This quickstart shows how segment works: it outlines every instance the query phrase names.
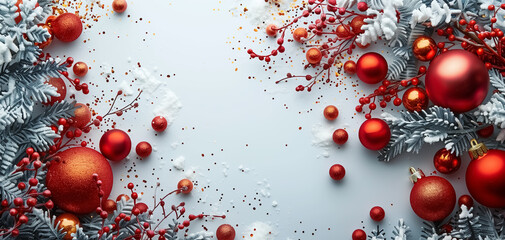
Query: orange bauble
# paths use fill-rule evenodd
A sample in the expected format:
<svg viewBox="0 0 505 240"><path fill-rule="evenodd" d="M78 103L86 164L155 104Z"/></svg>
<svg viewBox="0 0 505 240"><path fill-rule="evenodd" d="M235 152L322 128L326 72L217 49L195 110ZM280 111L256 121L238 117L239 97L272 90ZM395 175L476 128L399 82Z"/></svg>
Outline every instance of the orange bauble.
<svg viewBox="0 0 505 240"><path fill-rule="evenodd" d="M368 52L370 53L366 53L360 57L357 63L357 75L359 79L368 84L374 84L378 83L383 80L384 80L388 72L388 65L386 59L381 55L377 53L373 52Z"/></svg>
<svg viewBox="0 0 505 240"><path fill-rule="evenodd" d="M112 4L112 7L115 12L121 13L125 12L127 8L127 4L126 0L114 0Z"/></svg>
<svg viewBox="0 0 505 240"><path fill-rule="evenodd" d="M66 91L67 93L65 82L60 78L51 78L47 83L51 85L56 88L56 90L59 95L60 96L53 96L49 102L47 102L48 105L52 105L56 102L58 102L64 100L66 96Z"/></svg>
<svg viewBox="0 0 505 240"><path fill-rule="evenodd" d="M76 233L77 229L77 225L80 225L80 221L78 217L73 214L69 213L64 213L60 215L55 219L55 224L58 224L58 229L60 229L64 232L66 232L66 235L62 238L65 240L70 240L74 237L71 236L72 233Z"/></svg>
<svg viewBox="0 0 505 240"><path fill-rule="evenodd" d="M407 89L403 96L402 101L405 108L409 111L421 111L427 109L429 103L429 99L427 94L426 92L423 88L415 87L414 87Z"/></svg>
<svg viewBox="0 0 505 240"><path fill-rule="evenodd" d="M187 194L191 192L193 188L193 184L191 180L187 179L183 179L179 181L177 187L182 193Z"/></svg>
<svg viewBox="0 0 505 240"><path fill-rule="evenodd" d="M436 153L433 159L435 168L440 172L445 174L449 174L453 173L459 169L461 165L461 158L448 150L445 148L443 148L436 152Z"/></svg>
<svg viewBox="0 0 505 240"><path fill-rule="evenodd" d="M51 36L45 41L40 43L38 42L35 43L35 45L42 49L43 49L51 44L54 37L53 34L52 28L47 24L38 24L38 26L43 28L46 29Z"/></svg>
<svg viewBox="0 0 505 240"><path fill-rule="evenodd" d="M78 128L82 128L89 124L91 119L91 113L87 105L80 103L78 103L74 106L78 107L74 110L73 124L72 125Z"/></svg>
<svg viewBox="0 0 505 240"><path fill-rule="evenodd" d="M277 33L277 29L276 25L272 24L271 24L267 26L265 32L266 30L266 34L269 36L274 37Z"/></svg>
<svg viewBox="0 0 505 240"><path fill-rule="evenodd" d="M316 48L310 48L306 53L306 57L307 61L311 64L317 64L321 61L322 57L322 54L320 50Z"/></svg>
<svg viewBox="0 0 505 240"><path fill-rule="evenodd" d="M429 61L433 59L435 57L438 50L436 42L431 38L427 36L420 36L413 42L412 49L414 56L418 59L422 61Z"/></svg>
<svg viewBox="0 0 505 240"><path fill-rule="evenodd" d="M352 75L356 73L357 66L355 62L351 60L345 62L343 68L344 66L344 72L345 72L350 75Z"/></svg>
<svg viewBox="0 0 505 240"><path fill-rule="evenodd" d="M109 196L113 183L113 175L112 170L107 160L98 152L92 149L84 147L71 148L57 154L58 159L52 161L47 173L46 180L47 188L52 192L52 201L62 210L78 214L86 214L95 210L99 205L99 192L96 181L93 178L93 174L98 174L98 178L103 182L101 188L104 193L103 197L105 200Z"/></svg>
<svg viewBox="0 0 505 240"><path fill-rule="evenodd" d="M306 39L308 37L308 33L306 29L304 28L298 28L294 30L293 35L293 39L298 42L303 43L303 39Z"/></svg>
<svg viewBox="0 0 505 240"><path fill-rule="evenodd" d="M351 34L350 26L346 25L338 25L336 31L336 35L340 38L345 38L350 36Z"/></svg>
<svg viewBox="0 0 505 240"><path fill-rule="evenodd" d="M364 22L365 17L358 15L351 20L350 25L351 28L354 33L354 34L359 35L357 34L365 33L363 32L365 31L360 28L367 23Z"/></svg>
<svg viewBox="0 0 505 240"><path fill-rule="evenodd" d="M131 140L127 133L121 130L117 129L107 131L101 138L99 144L100 148L100 152L108 159L112 161L120 161L127 157L130 152L131 148Z"/></svg>
<svg viewBox="0 0 505 240"><path fill-rule="evenodd" d="M336 119L338 117L339 113L338 108L332 105L328 105L324 110L323 112L324 116L326 119L331 121Z"/></svg>
<svg viewBox="0 0 505 240"><path fill-rule="evenodd" d="M216 236L218 240L234 240L235 238L236 233L234 228L230 225L228 224L224 224L220 226L219 226L216 232Z"/></svg>
<svg viewBox="0 0 505 240"><path fill-rule="evenodd" d="M73 69L74 74L79 77L82 77L86 75L88 71L88 67L86 63L82 62L78 62L74 64Z"/></svg>
<svg viewBox="0 0 505 240"><path fill-rule="evenodd" d="M81 35L83 28L82 23L78 15L71 13L63 13L56 18L51 24L55 37L61 41L66 42L71 42L77 39Z"/></svg>

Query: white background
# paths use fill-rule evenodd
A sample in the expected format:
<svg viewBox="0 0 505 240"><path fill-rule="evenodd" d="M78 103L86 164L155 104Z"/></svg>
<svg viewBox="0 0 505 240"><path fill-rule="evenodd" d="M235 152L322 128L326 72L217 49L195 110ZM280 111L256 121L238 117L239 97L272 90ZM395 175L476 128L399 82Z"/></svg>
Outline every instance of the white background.
<svg viewBox="0 0 505 240"><path fill-rule="evenodd" d="M183 106L172 126L163 134L156 136L150 126L154 107L164 94L158 91L154 96L142 95L138 112L131 111L120 117L111 117L120 129L129 130L134 147L139 141L148 140L157 150L147 159L140 161L133 150L127 160L113 165L115 181L111 198L128 191L123 187L131 181L137 184L138 191L144 193L142 199L152 206L153 187L158 181L165 192L175 189L177 182L193 170L197 173L192 178L196 185L190 196L170 196L168 203L186 202L187 213L227 214L225 220L193 221L190 232L202 231L204 226L213 232L220 224L228 223L236 227L237 239L249 239L247 227L255 222L263 222L272 226L272 233L268 239L349 239L353 230L364 227L367 233L377 225L369 217L369 209L377 204L386 210L386 218L380 223L390 236L392 228L400 218L404 218L413 231L412 236L418 238L421 221L410 208L409 196L412 185L409 181L408 166L420 167L428 174L434 170L432 156L441 146L427 146L421 155L403 155L389 163L377 162L375 152L367 150L358 142L357 131L364 117L353 110L357 102L357 91L361 94L373 91L369 86L351 86L358 80L340 77L341 83L339 87L322 86L310 93L297 93L294 89L298 82L275 85L273 82L288 72L306 74L302 67L303 54L296 44L287 43L288 52L275 58L292 56L293 65L278 60L270 71L265 71L262 62L248 59L244 46L260 50L276 44L271 38L259 44L256 38L264 39L263 28L258 32L253 31L258 24L251 19L235 14L250 2L226 0L169 1L165 0L129 1L128 11L123 14L97 11L101 18L85 31L77 41L67 44L56 41L46 50L54 55L72 57L87 64L92 68L82 81L90 84L91 95L87 96L77 93L76 97L79 102L93 103L91 108L102 115L110 105L105 99L113 97L121 81L132 81L132 76L124 74L140 62L145 69L164 75L158 79L164 81L179 98ZM319 124L330 129L346 128L350 139L343 148L332 144L328 147L329 157L321 157L324 149L313 145L313 128ZM469 160L465 155L462 168L454 175L446 176L453 183L459 196L466 193L463 176ZM341 182L332 181L328 174L329 167L336 163L342 164L348 172ZM335 122L326 122L321 111L329 104L336 105L341 113ZM116 82L106 83L102 71L114 66ZM185 157L185 172L176 170L170 161L181 156ZM96 148L102 131L108 128L103 127L88 134L94 144L89 146ZM387 53L387 47L380 43L367 50ZM105 1L105 10L109 9L110 1ZM357 59L360 53L353 53L353 59ZM274 201L279 202L277 207L271 206ZM96 98L101 100L98 104L93 104ZM387 111L398 111L388 106Z"/></svg>

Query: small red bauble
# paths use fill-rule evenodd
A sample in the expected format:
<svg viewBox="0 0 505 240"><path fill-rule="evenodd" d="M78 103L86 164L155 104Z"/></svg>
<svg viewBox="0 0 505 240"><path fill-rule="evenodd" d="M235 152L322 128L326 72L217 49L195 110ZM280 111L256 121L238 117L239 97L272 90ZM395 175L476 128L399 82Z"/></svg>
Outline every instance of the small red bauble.
<svg viewBox="0 0 505 240"><path fill-rule="evenodd" d="M423 110L427 109L429 102L428 96L426 92L423 88L416 87L412 87L405 91L403 95L402 100L404 107L409 111L417 111L419 112Z"/></svg>
<svg viewBox="0 0 505 240"><path fill-rule="evenodd" d="M117 206L116 201L112 200L113 199L109 199L102 203L102 209L108 213L113 213L117 208Z"/></svg>
<svg viewBox="0 0 505 240"><path fill-rule="evenodd" d="M350 25L351 28L355 35L356 34L360 34L364 32L365 31L361 29L363 25L365 25L364 19L366 18L364 16L358 15L351 20Z"/></svg>
<svg viewBox="0 0 505 240"><path fill-rule="evenodd" d="M136 204L135 204L134 208L135 208L139 209L140 213L143 213L148 211L148 207L147 204L140 202Z"/></svg>
<svg viewBox="0 0 505 240"><path fill-rule="evenodd" d="M117 129L107 131L101 138L99 144L101 153L108 159L112 161L120 161L127 157L130 152L131 148L131 142L130 138L127 133L121 130Z"/></svg>
<svg viewBox="0 0 505 240"><path fill-rule="evenodd" d="M93 178L93 174L98 174L98 179L102 181L101 190L104 192L103 199L107 199L111 191L113 183L113 174L109 162L98 152L92 149L83 147L74 147L66 150L57 154L60 160L52 160L47 172L46 181L47 188L51 191L51 200L62 210L79 214L86 214L94 211L99 205L99 192L96 181Z"/></svg>
<svg viewBox="0 0 505 240"><path fill-rule="evenodd" d="M471 196L467 195L462 195L458 200L458 204L461 208L461 205L463 205L467 206L468 209L472 207L473 207L474 203L473 198Z"/></svg>
<svg viewBox="0 0 505 240"><path fill-rule="evenodd" d="M383 220L385 216L385 212L383 208L379 206L374 206L370 211L370 216L372 220L377 221L381 221Z"/></svg>
<svg viewBox="0 0 505 240"><path fill-rule="evenodd" d="M460 168L461 164L461 158L452 153L448 150L444 148L443 148L436 152L436 153L433 159L435 168L440 172L446 174L450 174L455 172Z"/></svg>
<svg viewBox="0 0 505 240"><path fill-rule="evenodd" d="M366 53L360 57L357 63L357 75L360 80L368 84L375 84L380 82L385 79L388 72L388 65L386 59L381 55L377 53L373 52L368 52L370 53Z"/></svg>
<svg viewBox="0 0 505 240"><path fill-rule="evenodd" d="M459 113L466 112L475 108L481 104L487 95L489 88L490 80L487 68L483 62L475 55L467 51L459 49L455 49L446 52L439 55L432 60L428 68L425 79L426 90L429 98L434 104L445 108L449 108L453 111Z"/></svg>
<svg viewBox="0 0 505 240"><path fill-rule="evenodd" d="M373 150L379 150L385 147L389 142L391 135L390 129L387 123L380 119L374 118L364 121L359 130L359 138L362 145L368 149Z"/></svg>
<svg viewBox="0 0 505 240"><path fill-rule="evenodd" d="M435 176L424 176L423 171L418 171L411 167L411 180L415 183L410 194L410 203L413 210L419 217L427 221L441 221L451 214L455 206L456 200L456 194L454 189L450 182L441 177Z"/></svg>
<svg viewBox="0 0 505 240"><path fill-rule="evenodd" d="M469 192L476 201L485 206L491 208L501 208L505 207L505 151L493 149L489 150L485 145L474 140L471 141L472 147L469 151L472 160L467 168L466 175L466 184Z"/></svg>
<svg viewBox="0 0 505 240"><path fill-rule="evenodd" d="M356 73L357 67L356 63L354 61L350 60L349 60L345 62L343 66L344 67L344 71L348 74L350 75L354 75Z"/></svg>
<svg viewBox="0 0 505 240"><path fill-rule="evenodd" d="M317 64L321 61L322 57L322 55L321 51L317 48L310 48L306 53L306 57L307 61L311 64Z"/></svg>
<svg viewBox="0 0 505 240"><path fill-rule="evenodd" d="M350 26L342 24L338 26L337 26L335 34L340 38L345 38L350 36L351 34L351 30Z"/></svg>
<svg viewBox="0 0 505 240"><path fill-rule="evenodd" d="M166 119L162 116L156 116L152 121L152 127L155 131L159 132L163 132L167 127L168 124Z"/></svg>
<svg viewBox="0 0 505 240"><path fill-rule="evenodd" d="M266 30L266 34L269 36L274 37L277 33L277 29L276 25L272 24L271 24L267 26L265 32Z"/></svg>
<svg viewBox="0 0 505 240"><path fill-rule="evenodd" d="M352 240L365 240L367 239L367 235L366 235L365 231L364 231L360 229L355 229L357 230L353 231L352 236Z"/></svg>
<svg viewBox="0 0 505 240"><path fill-rule="evenodd" d="M115 12L121 13L125 12L127 8L127 4L126 0L114 0L112 4L112 7Z"/></svg>
<svg viewBox="0 0 505 240"><path fill-rule="evenodd" d="M477 134L480 136L478 137L487 138L493 135L494 131L494 126L492 125L490 125L486 127L477 131Z"/></svg>
<svg viewBox="0 0 505 240"><path fill-rule="evenodd" d="M64 100L66 96L67 91L65 83L62 78L51 78L46 82L56 88L56 92L60 95L58 96L52 96L51 99L47 104L52 105L56 102L58 102Z"/></svg>
<svg viewBox="0 0 505 240"><path fill-rule="evenodd" d="M228 224L224 224L220 226L219 226L217 230L216 231L216 236L218 240L234 240L235 238L236 233L234 228L230 225Z"/></svg>
<svg viewBox="0 0 505 240"><path fill-rule="evenodd" d="M78 107L74 110L74 114L73 121L72 125L78 128L83 128L88 124L90 123L91 119L91 113L87 105L80 103L78 103L74 106Z"/></svg>
<svg viewBox="0 0 505 240"><path fill-rule="evenodd" d="M138 143L136 147L136 152L140 157L145 158L149 156L151 154L152 150L152 146L147 142L143 141L143 142Z"/></svg>
<svg viewBox="0 0 505 240"><path fill-rule="evenodd" d="M123 197L125 201L127 201L131 198L127 195L125 194L121 194L117 196L119 197L116 198L116 202L120 201Z"/></svg>
<svg viewBox="0 0 505 240"><path fill-rule="evenodd" d="M418 60L423 61L429 61L433 59L435 57L438 50L436 42L431 38L427 36L420 36L413 42L412 47L413 54Z"/></svg>
<svg viewBox="0 0 505 240"><path fill-rule="evenodd" d="M51 24L55 37L61 41L66 42L71 42L77 39L81 35L83 28L82 23L78 15L71 13L63 13L56 18Z"/></svg>
<svg viewBox="0 0 505 240"><path fill-rule="evenodd" d="M88 67L86 63L82 62L78 62L74 64L73 69L74 74L79 77L82 77L86 75L88 71Z"/></svg>
<svg viewBox="0 0 505 240"><path fill-rule="evenodd" d="M324 110L323 112L324 116L327 120L334 120L338 117L339 113L338 109L334 106L332 105L328 105Z"/></svg>
<svg viewBox="0 0 505 240"><path fill-rule="evenodd" d="M304 28L298 28L294 30L293 35L293 39L298 42L303 43L304 39L306 39L308 37L308 33L306 29Z"/></svg>
<svg viewBox="0 0 505 240"><path fill-rule="evenodd" d="M336 130L335 130L332 136L333 141L337 144L342 145L346 143L348 139L348 134L346 130L342 129L338 129Z"/></svg>
<svg viewBox="0 0 505 240"><path fill-rule="evenodd" d="M177 185L177 188L180 189L181 192L185 194L189 194L192 190L193 188L193 184L191 180L187 179L183 179L179 181Z"/></svg>
<svg viewBox="0 0 505 240"><path fill-rule="evenodd" d="M343 179L345 175L345 169L342 165L338 164L334 164L336 165L331 166L329 170L329 174L332 179L337 181Z"/></svg>

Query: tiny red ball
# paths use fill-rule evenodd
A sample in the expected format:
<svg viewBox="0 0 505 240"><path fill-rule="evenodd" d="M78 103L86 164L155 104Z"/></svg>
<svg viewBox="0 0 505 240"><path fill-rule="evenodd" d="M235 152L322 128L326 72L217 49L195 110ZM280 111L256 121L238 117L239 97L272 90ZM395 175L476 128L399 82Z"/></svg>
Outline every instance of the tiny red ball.
<svg viewBox="0 0 505 240"><path fill-rule="evenodd" d="M155 131L160 132L162 132L167 128L168 124L166 119L162 116L156 116L152 121L152 127Z"/></svg>
<svg viewBox="0 0 505 240"><path fill-rule="evenodd" d="M367 236L365 232L366 231L364 231L360 229L356 229L352 234L352 240L366 240Z"/></svg>
<svg viewBox="0 0 505 240"><path fill-rule="evenodd" d="M346 143L348 139L348 134L346 130L342 129L338 129L334 131L332 138L335 143L339 145L342 145Z"/></svg>
<svg viewBox="0 0 505 240"><path fill-rule="evenodd" d="M468 195L462 195L458 200L458 206L465 205L466 205L468 209L469 208L473 207L474 203L474 201L472 197Z"/></svg>
<svg viewBox="0 0 505 240"><path fill-rule="evenodd" d="M144 141L140 142L139 142L136 147L136 151L137 155L143 158L145 158L149 156L150 155L152 151L152 147L148 142Z"/></svg>

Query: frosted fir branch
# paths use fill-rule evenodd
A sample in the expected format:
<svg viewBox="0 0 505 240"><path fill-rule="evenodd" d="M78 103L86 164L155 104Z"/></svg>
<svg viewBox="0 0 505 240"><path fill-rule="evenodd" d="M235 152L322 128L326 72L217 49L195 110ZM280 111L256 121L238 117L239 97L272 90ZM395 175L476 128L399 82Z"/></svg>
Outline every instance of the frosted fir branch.
<svg viewBox="0 0 505 240"><path fill-rule="evenodd" d="M368 236L368 239L371 240L384 240L386 239L384 230L379 227L379 224L376 229L372 230Z"/></svg>
<svg viewBox="0 0 505 240"><path fill-rule="evenodd" d="M396 8L403 5L403 1L399 0L392 0L385 3L384 9L375 9L369 8L366 12L368 16L375 16L372 18L367 18L364 20L367 24L362 26L363 33L358 36L356 41L363 45L367 45L373 41L377 41L381 36L387 40L392 39L396 32L397 28L398 20L396 12Z"/></svg>
<svg viewBox="0 0 505 240"><path fill-rule="evenodd" d="M476 237L475 232L480 227L479 220L479 216L473 214L473 208L468 209L466 205L461 205L460 211L456 216L456 222L454 228L455 229L451 232L451 236L458 239L472 239Z"/></svg>
<svg viewBox="0 0 505 240"><path fill-rule="evenodd" d="M412 17L410 21L411 27L414 28L418 24L422 24L429 23L432 27L436 27L444 23L446 24L450 23L453 17L457 17L462 13L461 9L454 9L450 7L447 3L443 2L441 3L437 0L433 0L428 8L427 4L423 4L417 9L412 12Z"/></svg>
<svg viewBox="0 0 505 240"><path fill-rule="evenodd" d="M32 212L26 214L30 220L28 224L21 225L19 228L20 234L25 233L31 233L34 239L62 239L66 234L63 229L59 229L59 224L55 223L56 216L50 216L50 212L35 208L34 208Z"/></svg>
<svg viewBox="0 0 505 240"><path fill-rule="evenodd" d="M424 225L422 228L420 240L452 240L452 237L446 234L447 233L440 234L437 232L436 227L432 222L423 222L423 226Z"/></svg>
<svg viewBox="0 0 505 240"><path fill-rule="evenodd" d="M448 109L435 106L421 112L402 112L399 116L395 116L389 113L383 113L382 116L391 128L391 138L389 144L379 152L379 161L388 161L400 154L405 152L418 153L424 144L432 144L438 142L444 142L446 148L457 155L467 151L471 139L476 138L475 132L478 128L467 115L456 115Z"/></svg>
<svg viewBox="0 0 505 240"><path fill-rule="evenodd" d="M395 226L394 227L393 233L394 237L391 238L394 240L407 240L407 237L410 232L410 230L408 226L405 223L403 219L399 219L398 224Z"/></svg>
<svg viewBox="0 0 505 240"><path fill-rule="evenodd" d="M490 99L487 103L479 106L477 111L474 112L475 116L477 116L477 120L483 122L492 124L497 126L500 128L505 128L505 96L501 93L494 93Z"/></svg>

